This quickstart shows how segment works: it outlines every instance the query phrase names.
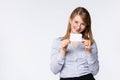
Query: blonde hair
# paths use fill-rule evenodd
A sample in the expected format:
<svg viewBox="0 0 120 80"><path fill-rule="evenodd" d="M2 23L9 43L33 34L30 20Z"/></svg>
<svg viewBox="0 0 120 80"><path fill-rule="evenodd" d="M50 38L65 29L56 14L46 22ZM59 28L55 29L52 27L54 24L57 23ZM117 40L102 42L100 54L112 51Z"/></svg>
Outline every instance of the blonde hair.
<svg viewBox="0 0 120 80"><path fill-rule="evenodd" d="M70 21L71 20L77 15L79 15L82 19L83 21L86 25L86 27L84 31L82 32L81 32L83 36L81 36L85 39L89 39L92 45L94 41L93 38L91 27L91 20L89 12L83 7L76 7L78 8L74 9L70 16L70 18L68 22L68 24L67 31L62 40L67 39L70 37L71 30L71 26Z"/></svg>

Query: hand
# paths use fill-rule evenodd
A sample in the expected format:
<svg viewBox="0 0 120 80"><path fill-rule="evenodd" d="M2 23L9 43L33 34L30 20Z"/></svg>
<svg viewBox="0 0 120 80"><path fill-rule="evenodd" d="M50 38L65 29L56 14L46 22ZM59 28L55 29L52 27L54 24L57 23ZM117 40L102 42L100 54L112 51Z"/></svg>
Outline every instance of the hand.
<svg viewBox="0 0 120 80"><path fill-rule="evenodd" d="M91 53L91 48L90 50L91 44L90 40L83 39L82 42L83 43L85 47L85 51L88 53Z"/></svg>
<svg viewBox="0 0 120 80"><path fill-rule="evenodd" d="M66 52L68 44L70 43L70 40L68 39L64 39L66 40L61 41L61 47L62 45L61 52L60 53L64 56Z"/></svg>

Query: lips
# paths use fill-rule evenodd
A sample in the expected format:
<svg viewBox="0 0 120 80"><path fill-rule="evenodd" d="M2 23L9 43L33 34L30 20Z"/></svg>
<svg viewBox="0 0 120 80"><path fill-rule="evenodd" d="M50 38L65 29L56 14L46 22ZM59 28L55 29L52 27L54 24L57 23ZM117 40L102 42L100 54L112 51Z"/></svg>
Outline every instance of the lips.
<svg viewBox="0 0 120 80"><path fill-rule="evenodd" d="M77 33L81 32L79 31L81 30L76 30Z"/></svg>
<svg viewBox="0 0 120 80"><path fill-rule="evenodd" d="M79 29L76 29L76 31L80 31L80 27Z"/></svg>
<svg viewBox="0 0 120 80"><path fill-rule="evenodd" d="M77 27L74 27L74 31L78 33L80 32L80 27L78 30Z"/></svg>
<svg viewBox="0 0 120 80"><path fill-rule="evenodd" d="M75 34L76 33L79 33L80 31L81 30L76 30L74 29Z"/></svg>

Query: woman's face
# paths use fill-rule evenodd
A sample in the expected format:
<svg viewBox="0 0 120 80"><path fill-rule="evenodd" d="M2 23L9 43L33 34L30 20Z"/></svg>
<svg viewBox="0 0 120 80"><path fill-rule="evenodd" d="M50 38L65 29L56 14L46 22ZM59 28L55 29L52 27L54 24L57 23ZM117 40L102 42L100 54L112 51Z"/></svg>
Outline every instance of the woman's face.
<svg viewBox="0 0 120 80"><path fill-rule="evenodd" d="M86 26L82 19L79 15L76 15L71 21L70 19L71 29L71 33L77 34L80 33L85 30Z"/></svg>

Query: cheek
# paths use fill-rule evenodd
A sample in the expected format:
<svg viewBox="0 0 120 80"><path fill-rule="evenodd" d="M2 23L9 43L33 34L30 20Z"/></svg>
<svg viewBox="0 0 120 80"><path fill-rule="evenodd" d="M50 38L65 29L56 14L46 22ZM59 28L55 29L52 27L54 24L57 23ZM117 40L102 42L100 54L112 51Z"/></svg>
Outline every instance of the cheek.
<svg viewBox="0 0 120 80"><path fill-rule="evenodd" d="M73 26L77 26L77 24L73 22L72 21L71 26L75 27Z"/></svg>
<svg viewBox="0 0 120 80"><path fill-rule="evenodd" d="M71 25L71 31L74 32L75 28L75 26Z"/></svg>
<svg viewBox="0 0 120 80"><path fill-rule="evenodd" d="M72 23L71 24L71 29L73 30L76 26L76 24Z"/></svg>
<svg viewBox="0 0 120 80"><path fill-rule="evenodd" d="M71 25L71 30L73 31L74 30L74 26Z"/></svg>
<svg viewBox="0 0 120 80"><path fill-rule="evenodd" d="M85 26L81 26L81 30L84 31L86 27Z"/></svg>

